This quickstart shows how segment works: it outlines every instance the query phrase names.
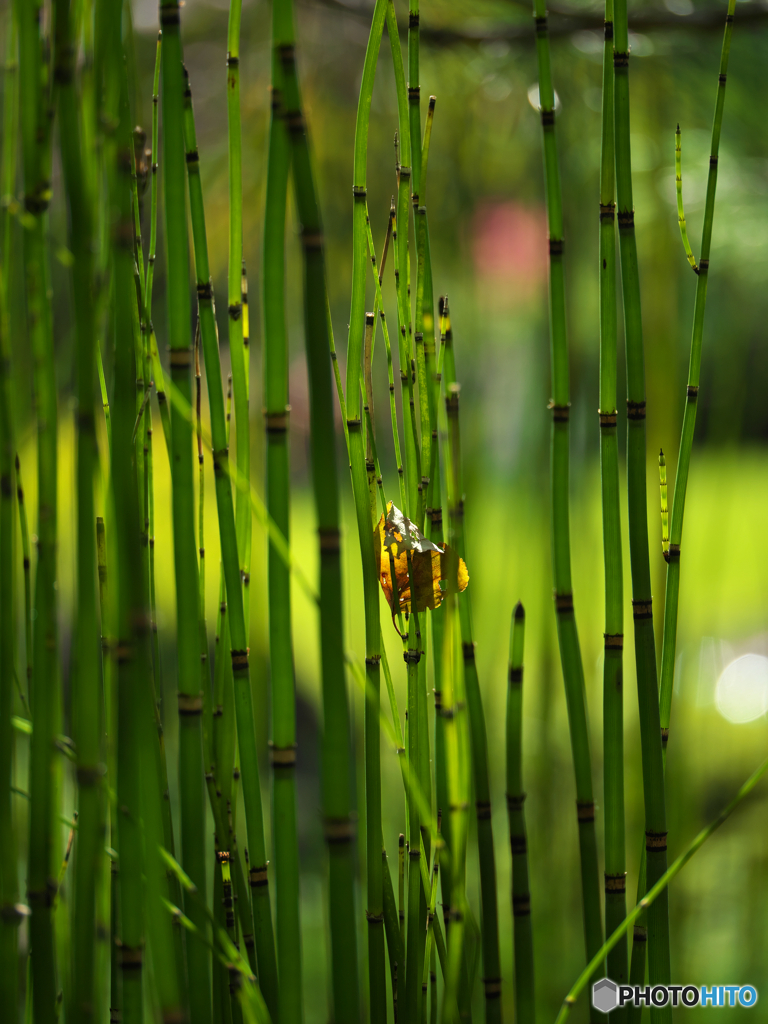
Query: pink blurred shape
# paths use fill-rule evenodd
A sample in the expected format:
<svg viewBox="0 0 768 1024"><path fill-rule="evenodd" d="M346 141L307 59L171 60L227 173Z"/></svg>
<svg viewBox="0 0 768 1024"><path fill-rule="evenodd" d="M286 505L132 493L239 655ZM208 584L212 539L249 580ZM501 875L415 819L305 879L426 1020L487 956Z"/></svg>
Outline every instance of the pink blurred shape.
<svg viewBox="0 0 768 1024"><path fill-rule="evenodd" d="M508 286L504 290L508 299L524 299L528 289L546 282L547 266L547 228L545 212L541 207L528 207L513 201L485 201L479 205L475 212L472 229L472 249L476 273L481 280L487 280L493 287Z"/></svg>

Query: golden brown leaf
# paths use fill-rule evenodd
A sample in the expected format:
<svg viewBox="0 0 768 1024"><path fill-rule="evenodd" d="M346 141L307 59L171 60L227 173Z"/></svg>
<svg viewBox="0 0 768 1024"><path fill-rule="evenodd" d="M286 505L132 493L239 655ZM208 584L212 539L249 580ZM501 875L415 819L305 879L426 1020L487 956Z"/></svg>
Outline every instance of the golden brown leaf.
<svg viewBox="0 0 768 1024"><path fill-rule="evenodd" d="M449 581L453 578L453 585L457 591L465 590L469 580L466 564L446 543L439 547L425 537L420 531L391 501L388 505L386 518L382 515L374 532L374 543L379 579L394 619L397 612L410 612L415 605L415 612L438 608L449 588ZM411 584L415 595L414 603Z"/></svg>

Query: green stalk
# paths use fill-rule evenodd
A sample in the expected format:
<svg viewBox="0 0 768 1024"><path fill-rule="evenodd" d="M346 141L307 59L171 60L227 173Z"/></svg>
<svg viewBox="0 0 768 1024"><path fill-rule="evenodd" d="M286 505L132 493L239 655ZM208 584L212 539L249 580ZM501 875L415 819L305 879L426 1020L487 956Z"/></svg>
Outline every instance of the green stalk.
<svg viewBox="0 0 768 1024"><path fill-rule="evenodd" d="M667 829L651 588L647 518L646 477L645 375L639 280L632 191L628 65L629 49L626 0L615 0L615 39L614 63L616 175L627 372L627 471L630 553L636 664L642 753L648 886L653 886L667 869L666 841ZM668 897L665 890L648 913L648 941L649 975L651 984L668 984L670 980ZM651 1009L651 1021L671 1020L671 1007Z"/></svg>
<svg viewBox="0 0 768 1024"><path fill-rule="evenodd" d="M171 411L172 509L176 593L179 738L179 774L181 821L181 864L197 888L199 900L185 899L186 914L200 931L206 932L205 804L201 717L203 704L200 688L198 601L198 571L195 540L193 494L192 425L174 406ZM186 206L184 128L184 91L179 6L175 0L164 0L159 11L163 35L162 86L162 110L164 141L164 202L167 263L168 315L171 381L185 400L191 401L191 365L189 287L189 261ZM191 1024L207 1024L211 1018L211 994L209 956L203 942L187 940L186 951Z"/></svg>
<svg viewBox="0 0 768 1024"><path fill-rule="evenodd" d="M303 117L293 47L285 46L281 51L287 122L291 141L293 174L298 214L302 227L305 339L309 372L313 480L320 549L320 626L323 697L322 786L325 833L329 859L330 917L334 1019L341 1024L348 1024L359 1019L359 989L355 935L355 871L349 778L352 758L350 746L350 719L345 680L338 485L332 385L328 364L330 341L327 318L316 314L328 304L321 215L314 180L306 124Z"/></svg>
<svg viewBox="0 0 768 1024"><path fill-rule="evenodd" d="M380 737L380 650L379 589L373 543L373 524L371 520L361 419L360 381L365 321L365 288L368 263L366 216L367 146L373 85L385 18L390 0L376 0L360 86L355 135L353 182L353 273L347 356L346 411L352 481L363 570L366 644L366 696L364 716L365 751L367 900L368 937L369 1007L371 1024L383 1024L386 1014L383 914Z"/></svg>
<svg viewBox="0 0 768 1024"><path fill-rule="evenodd" d="M475 802L482 905L481 924L486 1022L501 1022L501 968L499 950L496 875L491 812L491 801L486 726L475 658L470 596L467 591L458 601L463 660L464 682L468 709ZM460 426L459 415L459 387L455 379L455 363L451 357L445 371L446 407L451 458L455 465L455 504L452 512L454 543L458 557L466 559L463 489L461 470ZM446 323L450 325L448 304L444 299L443 310Z"/></svg>
<svg viewBox="0 0 768 1024"><path fill-rule="evenodd" d="M142 1024L144 1010L143 976L144 916L144 864L140 790L142 734L140 707L135 694L140 688L149 617L143 604L143 562L140 551L140 517L136 476L132 471L111 472L113 486L118 587L117 637L114 653L117 664L117 834L120 856L119 885L119 946L118 963L121 979L122 1020L127 1024ZM118 139L115 205L119 212L113 242L115 348L115 387L112 408L113 434L112 466L132 467L134 455L132 436L135 417L135 352L133 332L133 307L135 300L133 277L133 230L130 201L130 140L127 101L122 102ZM121 53L119 23L112 26L112 58L118 68Z"/></svg>
<svg viewBox="0 0 768 1024"><path fill-rule="evenodd" d="M535 1000L533 948L526 831L524 807L525 796L522 780L522 744L523 668L525 613L522 605L519 601L514 609L510 641L506 728L506 777L510 843L512 858L512 900L514 939L515 988L515 1011L517 1020L535 1024Z"/></svg>
<svg viewBox="0 0 768 1024"><path fill-rule="evenodd" d="M664 627L661 666L660 701L660 720L662 743L665 750L669 731L675 661L680 571L680 556L686 495L695 425L700 375L702 341L708 284L711 241L713 225L719 150L735 4L735 0L729 0L721 54L715 110L713 121L708 178L694 311L686 398L673 500L669 549L666 556L668 564L666 582Z"/></svg>
<svg viewBox="0 0 768 1024"><path fill-rule="evenodd" d="M27 219L24 243L24 258L28 331L35 369L35 389L38 435L38 534L35 603L32 706L33 734L31 744L29 774L30 803L27 890L27 900L32 911L29 934L32 949L32 983L36 1022L47 1024L55 1022L57 986L52 907L56 884L54 872L54 744L59 714L57 643L56 559L57 516L57 400L50 305L48 295L47 211L50 199L50 129L42 63L41 11L38 2L16 2L18 24L24 202Z"/></svg>
<svg viewBox="0 0 768 1024"><path fill-rule="evenodd" d="M16 623L14 593L14 427L11 388L11 352L8 302L10 257L10 212L3 207L3 265L0 280L0 837L0 993L0 1003L14 1022L18 1019L18 927L22 918L18 905L17 846L11 790L14 758L14 737L12 724L13 696L15 685L15 639ZM17 45L16 22L12 8L7 11L6 27L7 43L3 84L4 88L2 196L4 203L10 199L15 189L17 148L16 133L18 98L16 53Z"/></svg>
<svg viewBox="0 0 768 1024"><path fill-rule="evenodd" d="M386 17L396 86L399 133L396 140L397 170L397 196L396 217L393 224L394 268L397 296L399 353L407 502L403 510L417 525L422 524L419 453L414 414L411 331L409 249L409 224L412 184L418 180L412 177L411 159L412 155L409 102L394 3L387 3ZM413 152L419 148L417 134ZM416 64L416 76L418 81L418 58ZM412 51L409 40L409 56Z"/></svg>
<svg viewBox="0 0 768 1024"><path fill-rule="evenodd" d="M268 512L289 544L290 536L290 499L288 373L288 357L285 315L285 230L287 193L290 164L290 147L285 118L281 48L294 44L293 6L286 0L273 3L272 44L272 83L263 252L264 373L264 407L266 431L266 495ZM299 900L299 874L295 772L296 758L296 723L291 622L290 571L272 543L268 550L268 588L272 734L271 760L273 769L273 830L275 855L277 951L279 980L279 1017L282 1024L299 1024L303 1016L301 974Z"/></svg>
<svg viewBox="0 0 768 1024"><path fill-rule="evenodd" d="M604 790L605 816L605 932L610 934L626 914L626 875L624 797L623 698L623 584L617 427L617 321L616 298L615 177L613 50L613 0L606 0L604 33L599 231L600 333L599 417L605 594L603 692ZM625 943L615 946L607 965L608 976L618 984L626 984L628 975L627 948Z"/></svg>
<svg viewBox="0 0 768 1024"><path fill-rule="evenodd" d="M93 254L95 246L92 196L87 188L89 181L84 165L75 80L76 38L74 16L68 0L56 0L57 58L56 76L59 86L60 142L69 213L69 244L73 257L73 289L77 350L77 612L76 669L73 694L73 737L77 748L78 817L78 850L75 867L74 944L70 1011L75 1021L87 1022L94 1018L94 955L97 887L103 862L104 803L101 780L104 773L101 745L102 730L97 619L95 517L93 483L98 459L94 415L96 337Z"/></svg>
<svg viewBox="0 0 768 1024"><path fill-rule="evenodd" d="M534 7L544 159L546 200L549 231L551 372L552 376L551 485L551 515L552 555L558 640L567 701L576 787L585 942L588 960L602 943L602 931L595 819L583 667L574 610L571 576L569 507L569 416L570 404L568 348L566 329L562 200L555 128L555 104L545 0L535 0Z"/></svg>

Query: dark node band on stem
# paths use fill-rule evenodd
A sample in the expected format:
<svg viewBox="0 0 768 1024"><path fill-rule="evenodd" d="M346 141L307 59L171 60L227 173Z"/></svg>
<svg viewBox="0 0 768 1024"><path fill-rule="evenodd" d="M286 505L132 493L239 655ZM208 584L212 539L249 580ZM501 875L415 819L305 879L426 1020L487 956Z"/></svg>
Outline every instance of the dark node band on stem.
<svg viewBox="0 0 768 1024"><path fill-rule="evenodd" d="M553 127L555 123L555 110L545 110L541 109L541 123L544 128Z"/></svg>
<svg viewBox="0 0 768 1024"><path fill-rule="evenodd" d="M554 401L549 401L547 408L551 410L553 415L553 421L565 423L569 421L570 407L570 403L563 405L556 404Z"/></svg>
<svg viewBox="0 0 768 1024"><path fill-rule="evenodd" d="M228 52L226 60L226 64L228 68L235 68L239 67L239 57L232 55Z"/></svg>
<svg viewBox="0 0 768 1024"><path fill-rule="evenodd" d="M293 134L300 135L304 134L306 130L306 124L301 110L292 110L285 113L285 119L289 132Z"/></svg>
<svg viewBox="0 0 768 1024"><path fill-rule="evenodd" d="M600 221L607 220L613 221L615 218L616 204L612 202L608 204L599 204L599 217Z"/></svg>
<svg viewBox="0 0 768 1024"><path fill-rule="evenodd" d="M303 228L301 235L301 242L305 251L320 251L323 247L323 233L320 231L309 231Z"/></svg>
<svg viewBox="0 0 768 1024"><path fill-rule="evenodd" d="M249 885L253 888L262 887L268 885L268 862L261 866L251 868L249 872Z"/></svg>
<svg viewBox="0 0 768 1024"><path fill-rule="evenodd" d="M513 908L513 916L529 916L531 911L529 894L525 894L523 895L513 896L512 902ZM513 853L515 852L513 848Z"/></svg>
<svg viewBox="0 0 768 1024"><path fill-rule="evenodd" d="M594 822L595 818L595 808L594 801L577 801L577 819L580 824L585 823Z"/></svg>
<svg viewBox="0 0 768 1024"><path fill-rule="evenodd" d="M626 872L613 874L605 873L605 890L606 894L624 894L626 890Z"/></svg>
<svg viewBox="0 0 768 1024"><path fill-rule="evenodd" d="M419 27L419 12L409 12L409 29L414 29Z"/></svg>
<svg viewBox="0 0 768 1024"><path fill-rule="evenodd" d="M617 424L617 411L609 412L603 412L598 409L599 421L599 425L601 429L615 428Z"/></svg>
<svg viewBox="0 0 768 1024"><path fill-rule="evenodd" d="M627 419L634 421L644 420L646 417L646 400L638 401L627 399Z"/></svg>
<svg viewBox="0 0 768 1024"><path fill-rule="evenodd" d="M370 911L366 910L365 914L368 924L374 925L379 924L383 924L384 920L383 912L376 914Z"/></svg>
<svg viewBox="0 0 768 1024"><path fill-rule="evenodd" d="M408 92L408 96L409 102L418 103L420 99L420 86L410 87L409 85Z"/></svg>
<svg viewBox="0 0 768 1024"><path fill-rule="evenodd" d="M634 230L634 210L627 211L618 211L618 222L619 230Z"/></svg>
<svg viewBox="0 0 768 1024"><path fill-rule="evenodd" d="M564 247L564 239L557 239L549 237L549 253L550 257L560 257L563 255Z"/></svg>
<svg viewBox="0 0 768 1024"><path fill-rule="evenodd" d="M103 763L90 766L79 765L76 770L76 775L78 786L95 786L106 774L106 767Z"/></svg>
<svg viewBox="0 0 768 1024"><path fill-rule="evenodd" d="M719 84L724 85L726 84L727 78L727 74L721 73L718 78Z"/></svg>
<svg viewBox="0 0 768 1024"><path fill-rule="evenodd" d="M643 943L647 942L647 927L643 925L639 925L635 924L633 928L633 942L639 943Z"/></svg>
<svg viewBox="0 0 768 1024"><path fill-rule="evenodd" d="M197 148L187 151L186 156L186 161L188 165L197 164L199 163L199 153Z"/></svg>
<svg viewBox="0 0 768 1024"><path fill-rule="evenodd" d="M633 616L634 620L648 619L652 618L652 600L632 600Z"/></svg>
<svg viewBox="0 0 768 1024"><path fill-rule="evenodd" d="M518 811L522 810L526 797L526 793L522 793L518 794L506 794L507 807L509 811Z"/></svg>
<svg viewBox="0 0 768 1024"><path fill-rule="evenodd" d="M543 16L535 16L534 20L535 22L535 30L537 34L545 34L548 30L548 19L547 14Z"/></svg>
<svg viewBox="0 0 768 1024"><path fill-rule="evenodd" d="M711 168L713 167L717 167L718 163L718 156L714 155L711 155L709 159L709 164Z"/></svg>
<svg viewBox="0 0 768 1024"><path fill-rule="evenodd" d="M201 714L203 709L203 697L202 693L192 695L178 692L178 712L180 716L196 716Z"/></svg>
<svg viewBox="0 0 768 1024"><path fill-rule="evenodd" d="M485 999L496 999L501 997L501 978L484 978L483 980Z"/></svg>
<svg viewBox="0 0 768 1024"><path fill-rule="evenodd" d="M370 667L377 667L380 665L381 655L374 655L365 658L365 664Z"/></svg>
<svg viewBox="0 0 768 1024"><path fill-rule="evenodd" d="M620 69L627 69L629 62L629 52L623 52L615 51L613 61L615 70Z"/></svg>
<svg viewBox="0 0 768 1024"><path fill-rule="evenodd" d="M323 820L323 832L326 843L331 844L341 844L351 842L354 837L355 829L353 820L348 816L344 817L328 817Z"/></svg>
<svg viewBox="0 0 768 1024"><path fill-rule="evenodd" d="M476 802L476 812L478 820L491 820L491 805L490 801L478 800Z"/></svg>
<svg viewBox="0 0 768 1024"><path fill-rule="evenodd" d="M462 643L462 649L463 659L465 662L474 661L474 650L475 644L471 641Z"/></svg>
<svg viewBox="0 0 768 1024"><path fill-rule="evenodd" d="M666 851L667 847L667 832L656 832L647 830L645 834L646 838L646 851L656 853Z"/></svg>
<svg viewBox="0 0 768 1024"><path fill-rule="evenodd" d="M664 749L667 745L669 737L669 728L661 728L661 736L662 746Z"/></svg>
<svg viewBox="0 0 768 1024"><path fill-rule="evenodd" d="M163 28L174 25L180 24L180 5L178 2L162 3L160 10L160 23Z"/></svg>
<svg viewBox="0 0 768 1024"><path fill-rule="evenodd" d="M574 610L573 597L572 593L559 594L555 591L554 596L556 614L572 614Z"/></svg>
<svg viewBox="0 0 768 1024"><path fill-rule="evenodd" d="M355 200L361 199L365 199L367 195L367 190L365 186L361 186L355 185L353 188L353 196Z"/></svg>
<svg viewBox="0 0 768 1024"><path fill-rule="evenodd" d="M358 419L347 419L347 427L349 431L355 431L361 429L361 421L358 417Z"/></svg>
<svg viewBox="0 0 768 1024"><path fill-rule="evenodd" d="M295 43L283 43L278 45L277 49L281 62L284 66L293 64L295 60Z"/></svg>
<svg viewBox="0 0 768 1024"><path fill-rule="evenodd" d="M211 301L213 293L211 279L205 282L197 282L197 295L199 301Z"/></svg>
<svg viewBox="0 0 768 1024"><path fill-rule="evenodd" d="M508 680L510 684L521 684L523 680L523 667L509 667Z"/></svg>
<svg viewBox="0 0 768 1024"><path fill-rule="evenodd" d="M418 664L421 658L422 651L418 650L407 650L403 652L403 657L406 664Z"/></svg>
<svg viewBox="0 0 768 1024"><path fill-rule="evenodd" d="M118 960L120 968L124 971L141 971L143 964L143 946L131 947L121 944L118 950Z"/></svg>
<svg viewBox="0 0 768 1024"><path fill-rule="evenodd" d="M320 551L337 552L340 550L340 532L338 528L334 527L320 527L318 532L320 543Z"/></svg>
<svg viewBox="0 0 768 1024"><path fill-rule="evenodd" d="M617 634L604 634L604 643L605 649L612 649L623 650L623 633L619 633Z"/></svg>
<svg viewBox="0 0 768 1024"><path fill-rule="evenodd" d="M706 273L708 272L709 264L709 259L701 259L699 263L699 274Z"/></svg>
<svg viewBox="0 0 768 1024"><path fill-rule="evenodd" d="M296 761L296 752L297 746L295 743L284 746L276 746L270 740L269 747L270 764L275 769L291 768L295 767Z"/></svg>
<svg viewBox="0 0 768 1024"><path fill-rule="evenodd" d="M280 411L264 411L265 425L266 434L285 434L288 429L289 422L290 406L286 406L284 410Z"/></svg>
<svg viewBox="0 0 768 1024"><path fill-rule="evenodd" d="M604 21L604 36L605 40L612 40L614 34L612 21Z"/></svg>
<svg viewBox="0 0 768 1024"><path fill-rule="evenodd" d="M665 554L665 559L668 563L671 561L679 561L680 559L681 549L679 544L671 544Z"/></svg>
<svg viewBox="0 0 768 1024"><path fill-rule="evenodd" d="M242 304L239 302L229 304L228 309L228 315L231 320L236 321L240 319L242 314Z"/></svg>
<svg viewBox="0 0 768 1024"><path fill-rule="evenodd" d="M233 672L237 673L238 672L248 671L249 666L248 651L247 649L245 650L232 650L231 655Z"/></svg>

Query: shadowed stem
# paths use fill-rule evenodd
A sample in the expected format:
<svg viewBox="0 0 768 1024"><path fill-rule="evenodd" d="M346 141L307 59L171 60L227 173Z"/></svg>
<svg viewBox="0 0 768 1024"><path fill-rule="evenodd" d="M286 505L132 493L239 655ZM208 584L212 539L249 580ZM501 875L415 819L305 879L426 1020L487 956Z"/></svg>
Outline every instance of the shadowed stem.
<svg viewBox="0 0 768 1024"><path fill-rule="evenodd" d="M583 666L575 618L571 576L569 504L569 431L570 392L563 258L563 222L561 190L555 129L555 98L551 71L547 16L544 0L535 0L534 6L545 178L545 187L549 235L551 375L552 379L551 478L551 528L556 620L561 662L566 694L576 786L577 811L580 851L584 930L587 958L591 958L602 942L602 932L595 818Z"/></svg>

